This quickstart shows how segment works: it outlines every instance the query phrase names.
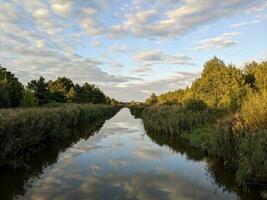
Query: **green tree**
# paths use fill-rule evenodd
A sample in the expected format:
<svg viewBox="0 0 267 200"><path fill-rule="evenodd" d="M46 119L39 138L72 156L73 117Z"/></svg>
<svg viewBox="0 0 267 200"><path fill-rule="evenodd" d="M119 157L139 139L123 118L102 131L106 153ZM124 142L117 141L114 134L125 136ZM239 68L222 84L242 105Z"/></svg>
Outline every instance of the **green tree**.
<svg viewBox="0 0 267 200"><path fill-rule="evenodd" d="M18 106L22 97L23 90L23 86L14 75L5 68L3 68L0 64L0 106L3 107L8 107L12 106L13 107Z"/></svg>
<svg viewBox="0 0 267 200"><path fill-rule="evenodd" d="M225 107L230 108L234 105L238 105L240 106L242 98L245 94L246 89L244 88L245 82L244 77L241 71L232 65L226 66L224 62L218 58L214 57L214 58L205 63L203 72L201 73L201 78L194 82L191 88L193 96L194 97L202 100L210 106L219 107Z"/></svg>
<svg viewBox="0 0 267 200"><path fill-rule="evenodd" d="M146 105L153 105L157 103L157 97L155 93L152 93L150 96L145 102Z"/></svg>
<svg viewBox="0 0 267 200"><path fill-rule="evenodd" d="M74 87L71 87L69 91L66 95L68 103L69 102L75 102L76 96L77 95L75 90Z"/></svg>
<svg viewBox="0 0 267 200"><path fill-rule="evenodd" d="M25 90L23 94L23 97L21 101L21 106L24 107L32 107L37 106L37 100L34 94L29 90Z"/></svg>
<svg viewBox="0 0 267 200"><path fill-rule="evenodd" d="M48 87L50 94L50 98L52 101L61 102L66 102L68 98L67 97L68 92L69 94L70 89L74 87L73 81L68 78L64 77L58 77L57 80L53 81L49 81L48 83Z"/></svg>
<svg viewBox="0 0 267 200"><path fill-rule="evenodd" d="M259 90L263 90L267 89L267 62L258 63L254 61L252 61L252 62L246 65L245 68L245 72L246 82L251 88Z"/></svg>
<svg viewBox="0 0 267 200"><path fill-rule="evenodd" d="M1 81L0 84L0 108L7 107L9 107L11 105L11 101L9 92L7 88L7 84L5 82L7 81Z"/></svg>
<svg viewBox="0 0 267 200"><path fill-rule="evenodd" d="M33 90L34 95L37 99L39 105L42 105L49 102L49 97L48 84L42 76L38 79L40 80L32 80L32 81L28 83L28 90L29 88L32 92Z"/></svg>

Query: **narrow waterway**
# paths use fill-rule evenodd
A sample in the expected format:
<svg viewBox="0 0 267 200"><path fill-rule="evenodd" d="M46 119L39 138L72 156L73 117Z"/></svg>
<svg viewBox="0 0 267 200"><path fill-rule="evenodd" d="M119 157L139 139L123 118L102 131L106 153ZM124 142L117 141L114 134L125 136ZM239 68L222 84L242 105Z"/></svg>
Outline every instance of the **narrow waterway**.
<svg viewBox="0 0 267 200"><path fill-rule="evenodd" d="M196 150L183 144L176 139L165 138L151 133L146 133L141 119L135 119L130 113L129 109L125 108L120 111L111 119L106 121L101 129L88 137L83 137L74 143L63 149L53 148L48 151L43 152L44 157L40 158L35 161L36 168L26 171L5 171L0 173L0 183L1 199L18 199L49 200L54 199L59 200L72 199L101 199L105 200L116 199L147 199L151 200L176 199L182 200L201 199L205 200L212 199L248 199L253 198L238 192L232 184L233 179L231 173L223 170L218 162L210 160ZM43 161L45 159L49 160L47 162Z"/></svg>

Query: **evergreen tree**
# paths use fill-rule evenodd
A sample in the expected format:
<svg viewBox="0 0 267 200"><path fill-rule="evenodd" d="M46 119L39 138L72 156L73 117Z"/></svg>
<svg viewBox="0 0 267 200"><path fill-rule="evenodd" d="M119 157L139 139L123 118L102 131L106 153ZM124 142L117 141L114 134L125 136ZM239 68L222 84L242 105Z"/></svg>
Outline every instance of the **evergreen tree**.
<svg viewBox="0 0 267 200"><path fill-rule="evenodd" d="M49 95L48 84L42 76L38 79L40 80L32 80L32 81L28 83L28 89L30 89L34 94L37 99L39 105L42 105L49 102Z"/></svg>

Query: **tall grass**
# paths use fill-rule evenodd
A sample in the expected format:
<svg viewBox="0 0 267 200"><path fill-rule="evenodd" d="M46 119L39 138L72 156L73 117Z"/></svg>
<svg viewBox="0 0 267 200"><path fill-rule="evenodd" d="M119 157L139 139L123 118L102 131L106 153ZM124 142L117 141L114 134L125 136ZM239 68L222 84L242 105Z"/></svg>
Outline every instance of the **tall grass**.
<svg viewBox="0 0 267 200"><path fill-rule="evenodd" d="M220 113L212 109L207 109L196 111L187 109L181 106L154 106L150 107L142 108L142 110L138 110L141 108L131 107L132 114L140 113L139 116L141 116L148 127L153 130L160 132L167 133L173 135L180 135L185 132L191 131L193 128L198 127L208 122L214 121Z"/></svg>
<svg viewBox="0 0 267 200"><path fill-rule="evenodd" d="M242 108L236 113L229 113L222 111L207 108L199 110L191 109L181 106L155 106L142 108L141 111L134 107L131 108L133 114L138 110L139 116L143 119L145 127L148 131L178 136L188 141L193 146L197 147L215 157L219 157L223 159L226 166L236 170L236 179L239 184L267 184L267 91L261 93L248 96L247 100L243 102Z"/></svg>
<svg viewBox="0 0 267 200"><path fill-rule="evenodd" d="M56 107L30 108L8 109L4 109L0 110L0 165L3 165L17 167L18 164L16 158L18 154L34 145L37 145L43 143L49 143L66 139L71 136L74 128L82 124L89 124L96 120L109 118L115 114L120 109L118 107L103 105L88 105L69 104L64 106ZM16 159L16 163L12 162Z"/></svg>

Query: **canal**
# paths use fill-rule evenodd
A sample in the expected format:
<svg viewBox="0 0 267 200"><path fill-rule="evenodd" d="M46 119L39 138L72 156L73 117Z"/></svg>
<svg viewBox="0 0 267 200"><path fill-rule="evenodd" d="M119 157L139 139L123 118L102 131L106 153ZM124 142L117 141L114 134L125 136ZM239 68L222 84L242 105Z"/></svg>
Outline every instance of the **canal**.
<svg viewBox="0 0 267 200"><path fill-rule="evenodd" d="M141 119L135 119L126 107L117 113L114 117L107 121L100 127L93 129L83 136L76 140L64 145L59 148L57 144L51 144L51 147L36 155L34 160L28 170L1 170L0 175L0 185L1 199L26 199L39 200L54 199L58 200L69 199L102 199L106 200L115 199L143 199L154 200L175 199L184 200L199 199L203 200L214 199L257 199L257 191L251 191L250 194L246 194L235 185L231 171L223 169L222 164L218 161L209 159L202 153L176 138L172 138L154 133L146 133Z"/></svg>

